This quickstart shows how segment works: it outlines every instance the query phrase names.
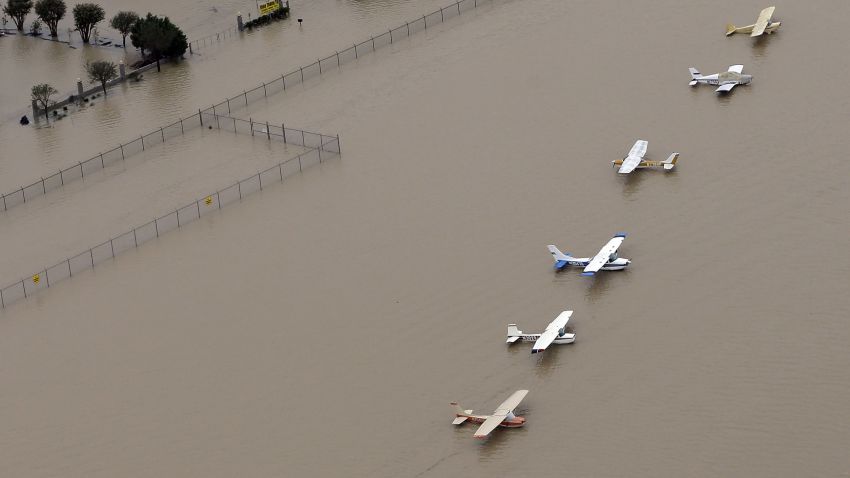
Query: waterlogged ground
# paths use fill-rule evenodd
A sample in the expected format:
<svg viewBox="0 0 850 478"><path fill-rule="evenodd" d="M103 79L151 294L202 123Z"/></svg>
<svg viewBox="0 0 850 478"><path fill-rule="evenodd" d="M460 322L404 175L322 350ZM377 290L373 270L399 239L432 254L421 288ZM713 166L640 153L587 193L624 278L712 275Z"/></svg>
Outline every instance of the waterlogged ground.
<svg viewBox="0 0 850 478"><path fill-rule="evenodd" d="M840 63L843 2L827 2L815 9L791 2L776 4L782 30L764 41L722 36L724 23L752 21L761 5L637 1L623 5L542 0L498 1L238 113L341 135L343 156L117 258L3 311L0 317L0 422L0 458L11 476L353 476L562 476L565 470L578 476L842 476L850 472L847 458L849 301L846 296L850 257L841 246L848 227L848 171L841 134L850 100L838 79L849 71ZM98 106L53 130L58 138L35 166L2 159L8 172L51 170L72 144L105 145L135 129L143 129L252 85L260 78L332 51L431 8L419 2L318 2L312 4L332 26L314 38L289 27L254 35L171 69L109 100L117 120L97 121ZM181 149L57 199L56 207L83 217L84 203L103 191L103 215L141 207L112 194L110 181L125 181L124 195L144 198L150 188L134 178L161 170L170 189L224 180L226 146L209 140L201 153ZM515 389L531 390L520 410L529 421L523 429L499 431L485 444L472 440L473 427L452 428L449 401L487 413ZM546 243L578 255L591 255L617 230L630 233L620 253L633 261L630 270L587 278L574 271L554 275ZM504 345L506 324L537 332L564 309L572 310L577 341L532 358L528 345ZM648 140L651 159L682 153L675 172L645 171L622 178L609 166L639 138ZM708 74L740 62L755 81L720 99L708 88L688 89L688 65ZM249 63L255 44L299 37L299 52ZM232 162L263 161L256 148L238 147ZM208 69L203 81L166 82L193 68ZM197 178L166 167L169 160L197 166ZM30 149L45 142L25 139L49 129L27 129L19 144ZM36 239L2 255L9 257L47 242ZM805 88L788 71L814 72ZM155 84L173 95L155 105ZM148 98L138 115L127 111L137 98ZM364 4L372 8L367 21L352 12ZM224 168L202 168L205 157ZM242 70L223 67L246 60ZM305 32L315 23L306 12Z"/></svg>

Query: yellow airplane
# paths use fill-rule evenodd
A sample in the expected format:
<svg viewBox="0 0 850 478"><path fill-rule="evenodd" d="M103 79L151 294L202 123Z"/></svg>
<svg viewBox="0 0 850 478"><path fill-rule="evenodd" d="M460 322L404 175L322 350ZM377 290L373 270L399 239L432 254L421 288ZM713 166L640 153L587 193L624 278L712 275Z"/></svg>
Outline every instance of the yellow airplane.
<svg viewBox="0 0 850 478"><path fill-rule="evenodd" d="M770 22L776 6L771 6L762 10L755 24L741 27L737 27L733 24L727 24L726 31L726 36L729 36L735 33L750 33L750 37L757 37L765 33L771 34L781 26L781 22Z"/></svg>

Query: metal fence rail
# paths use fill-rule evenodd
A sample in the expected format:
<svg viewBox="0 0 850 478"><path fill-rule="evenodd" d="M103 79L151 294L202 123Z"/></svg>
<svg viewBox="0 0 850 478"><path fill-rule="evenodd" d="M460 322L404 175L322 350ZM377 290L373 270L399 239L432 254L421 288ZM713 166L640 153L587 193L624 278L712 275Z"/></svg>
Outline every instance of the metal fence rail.
<svg viewBox="0 0 850 478"><path fill-rule="evenodd" d="M224 40L238 36L239 32L237 27L231 27L221 31L188 42L189 50L190 54L192 54L200 48L217 44Z"/></svg>
<svg viewBox="0 0 850 478"><path fill-rule="evenodd" d="M186 131L196 127L209 126L219 129L232 129L236 132L256 135L253 126L261 124L250 120L237 119L208 110L208 112L199 112L142 135L127 143L123 143L112 149L70 166L46 177L41 178L12 192L2 195L2 203L4 211L63 186L69 182L81 179L94 172L178 136L184 135ZM286 128L287 132L285 136L281 133L280 137L284 142L314 148L326 142L330 136L290 128ZM280 130L285 125L271 125ZM271 140L273 135L269 134L267 139Z"/></svg>
<svg viewBox="0 0 850 478"><path fill-rule="evenodd" d="M89 249L0 289L0 307L4 308L16 301L29 297L39 291L50 287L125 251L134 248L165 233L179 228L241 199L274 183L282 182L287 178L308 168L340 154L339 138L263 123L234 119L234 132L247 128L255 135L263 134L270 140L274 138L295 144L307 145L309 150L206 196L176 209L149 222L94 246Z"/></svg>
<svg viewBox="0 0 850 478"><path fill-rule="evenodd" d="M336 52L305 66L301 67L241 93L227 98L221 102L213 105L205 111L231 114L233 109L245 106L252 102L295 86L332 69L357 59L361 56L374 52L399 40L425 30L429 27L458 16L479 6L488 0L458 0L456 2L398 26L380 34Z"/></svg>

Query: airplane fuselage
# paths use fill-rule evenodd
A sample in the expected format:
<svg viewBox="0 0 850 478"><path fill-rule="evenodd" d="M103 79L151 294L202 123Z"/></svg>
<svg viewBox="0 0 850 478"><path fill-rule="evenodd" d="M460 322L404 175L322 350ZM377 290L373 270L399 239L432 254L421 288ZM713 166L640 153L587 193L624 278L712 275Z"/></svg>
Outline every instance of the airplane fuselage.
<svg viewBox="0 0 850 478"><path fill-rule="evenodd" d="M660 167L663 167L665 163L662 161L658 161L642 160L636 168ZM612 161L613 167L618 167L622 165L624 159L621 159Z"/></svg>
<svg viewBox="0 0 850 478"><path fill-rule="evenodd" d="M756 24L752 24L747 26L738 27L731 31L727 32L727 36L736 33L752 33L752 32ZM768 24L764 31L765 33L770 34L774 32L781 26L781 22L773 22Z"/></svg>
<svg viewBox="0 0 850 478"><path fill-rule="evenodd" d="M555 268L558 270L562 270L567 266L586 267L590 262L591 258L570 258L569 260L556 262ZM630 260L623 258L618 258L609 262L602 266L601 270L613 271L622 270L626 268L630 264Z"/></svg>
<svg viewBox="0 0 850 478"><path fill-rule="evenodd" d="M504 420L498 425L501 427L514 428L523 426L527 420L523 417L517 416L512 415ZM467 418L466 422L470 422L478 424L483 423L490 416L485 416L469 414L463 414L457 413L455 417L465 417Z"/></svg>
<svg viewBox="0 0 850 478"><path fill-rule="evenodd" d="M572 333L565 333L565 334L556 338L553 342L555 344L569 344L575 342L576 334ZM524 342L536 342L542 334L520 334L519 337Z"/></svg>
<svg viewBox="0 0 850 478"><path fill-rule="evenodd" d="M752 79L752 75L745 75L740 73L727 71L722 73L710 75L700 76L693 79L694 82L717 86L727 84L732 84L745 85L751 83Z"/></svg>

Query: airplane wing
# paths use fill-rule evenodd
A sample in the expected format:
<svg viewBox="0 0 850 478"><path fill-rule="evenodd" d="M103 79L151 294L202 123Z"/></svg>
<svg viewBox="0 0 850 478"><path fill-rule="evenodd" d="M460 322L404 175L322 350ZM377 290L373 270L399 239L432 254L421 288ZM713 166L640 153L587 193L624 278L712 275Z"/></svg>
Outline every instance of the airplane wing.
<svg viewBox="0 0 850 478"><path fill-rule="evenodd" d="M532 348L532 353L538 353L544 350L558 337L560 333L566 326L573 312L574 311L564 311L546 327L546 329L537 340Z"/></svg>
<svg viewBox="0 0 850 478"><path fill-rule="evenodd" d="M717 92L728 92L732 90L737 84L735 83L728 83L722 85L715 90Z"/></svg>
<svg viewBox="0 0 850 478"><path fill-rule="evenodd" d="M762 10L755 24L750 36L755 37L762 35L771 19L776 6L772 6L766 8Z"/></svg>
<svg viewBox="0 0 850 478"><path fill-rule="evenodd" d="M745 65L739 64L735 64L737 65L732 65L728 68L728 72L734 72L740 74L742 73L744 66Z"/></svg>
<svg viewBox="0 0 850 478"><path fill-rule="evenodd" d="M528 393L528 390L519 390L515 392L496 409L493 414L485 420L474 434L474 438L484 438L491 432L500 425L503 420L518 406Z"/></svg>
<svg viewBox="0 0 850 478"><path fill-rule="evenodd" d="M604 266L608 261L610 256L617 251L624 240L626 235L623 233L618 233L606 244L588 264L583 271L583 275L592 276Z"/></svg>
<svg viewBox="0 0 850 478"><path fill-rule="evenodd" d="M623 161L618 171L621 174L626 174L632 172L639 164L646 152L648 146L648 142L644 140L638 140L631 149L627 157Z"/></svg>

